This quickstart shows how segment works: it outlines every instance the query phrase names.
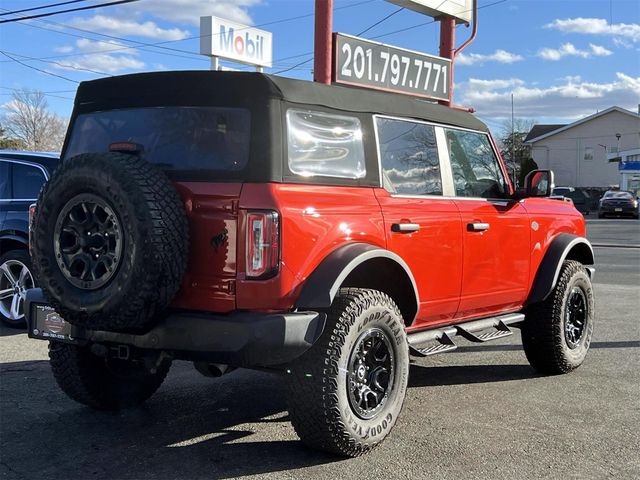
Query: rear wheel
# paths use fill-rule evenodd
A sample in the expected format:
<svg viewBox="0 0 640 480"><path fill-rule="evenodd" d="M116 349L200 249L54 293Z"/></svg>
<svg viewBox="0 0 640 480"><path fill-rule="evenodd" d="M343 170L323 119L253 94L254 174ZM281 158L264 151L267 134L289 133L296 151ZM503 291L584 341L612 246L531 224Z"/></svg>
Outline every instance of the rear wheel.
<svg viewBox="0 0 640 480"><path fill-rule="evenodd" d="M125 360L99 357L93 354L88 347L79 346L50 341L49 351L50 363L55 378L60 388L73 400L98 410L115 410L137 406L147 400L162 384L170 368L171 362L166 359L152 370L142 361Z"/></svg>
<svg viewBox="0 0 640 480"><path fill-rule="evenodd" d="M576 261L564 261L556 286L548 297L541 303L530 307L522 330L523 345L526 356L533 368L542 373L551 374L567 373L582 364L588 351L592 337L594 320L594 297L590 278L583 265Z"/></svg>
<svg viewBox="0 0 640 480"><path fill-rule="evenodd" d="M0 320L6 325L13 328L22 328L26 325L24 311L24 302L27 289L34 288L35 284L31 270L31 261L27 250L11 250L0 257Z"/></svg>
<svg viewBox="0 0 640 480"><path fill-rule="evenodd" d="M366 453L380 443L389 433L396 422L402 407L406 391L409 369L408 347L402 316L393 300L379 291L360 289L341 289L329 311L325 330L314 346L289 369L287 378L289 410L293 426L303 442L314 448L342 455L353 457Z"/></svg>

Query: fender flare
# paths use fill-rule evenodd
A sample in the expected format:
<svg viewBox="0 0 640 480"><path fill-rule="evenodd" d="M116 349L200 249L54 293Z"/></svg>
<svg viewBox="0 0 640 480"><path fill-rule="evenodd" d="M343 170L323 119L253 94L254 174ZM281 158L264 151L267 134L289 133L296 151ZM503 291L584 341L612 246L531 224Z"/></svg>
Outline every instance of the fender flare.
<svg viewBox="0 0 640 480"><path fill-rule="evenodd" d="M594 265L594 256L593 249L590 243L586 238L566 233L562 233L555 237L549 246L539 267L535 277L533 285L528 298L526 304L529 305L543 301L548 297L557 283L563 263L568 258L577 260L586 265ZM593 269L589 269L590 276L592 276Z"/></svg>
<svg viewBox="0 0 640 480"><path fill-rule="evenodd" d="M303 309L314 309L330 307L340 287L351 272L364 263L374 259L386 259L392 261L404 270L412 286L415 303L414 318L404 319L412 323L419 308L419 297L416 282L410 269L403 259L391 251L367 243L354 243L336 249L325 258L308 277L296 302L296 308Z"/></svg>

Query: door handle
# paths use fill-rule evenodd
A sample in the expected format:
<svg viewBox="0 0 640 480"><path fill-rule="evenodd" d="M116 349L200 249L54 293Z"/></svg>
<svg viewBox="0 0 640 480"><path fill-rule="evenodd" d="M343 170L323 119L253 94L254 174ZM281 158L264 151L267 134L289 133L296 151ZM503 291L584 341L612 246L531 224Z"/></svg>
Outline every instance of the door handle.
<svg viewBox="0 0 640 480"><path fill-rule="evenodd" d="M399 233L411 233L419 231L421 225L413 223L395 223L391 225L391 231Z"/></svg>
<svg viewBox="0 0 640 480"><path fill-rule="evenodd" d="M487 223L470 223L468 224L467 225L467 230L469 231L476 232L480 232L484 231L489 230L491 224Z"/></svg>

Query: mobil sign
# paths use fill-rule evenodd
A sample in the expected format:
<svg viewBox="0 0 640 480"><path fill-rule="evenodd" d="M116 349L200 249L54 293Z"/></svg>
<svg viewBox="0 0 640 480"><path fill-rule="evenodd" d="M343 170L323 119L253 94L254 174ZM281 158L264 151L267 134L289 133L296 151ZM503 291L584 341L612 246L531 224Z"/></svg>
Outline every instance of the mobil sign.
<svg viewBox="0 0 640 480"><path fill-rule="evenodd" d="M261 67L272 67L272 33L213 16L200 17L200 53L204 55L223 58Z"/></svg>

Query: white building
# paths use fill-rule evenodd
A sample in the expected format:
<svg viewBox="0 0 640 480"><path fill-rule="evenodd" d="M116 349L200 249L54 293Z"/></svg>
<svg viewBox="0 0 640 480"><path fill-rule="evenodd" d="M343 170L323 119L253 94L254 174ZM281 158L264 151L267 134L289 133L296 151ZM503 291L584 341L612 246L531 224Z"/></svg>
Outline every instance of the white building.
<svg viewBox="0 0 640 480"><path fill-rule="evenodd" d="M621 181L618 162L609 162L610 153L640 148L640 116L636 113L615 106L567 125L535 125L525 139L525 143L531 145L533 158L540 169L552 169L555 174L555 183L559 186L604 187L612 185L620 185Z"/></svg>

